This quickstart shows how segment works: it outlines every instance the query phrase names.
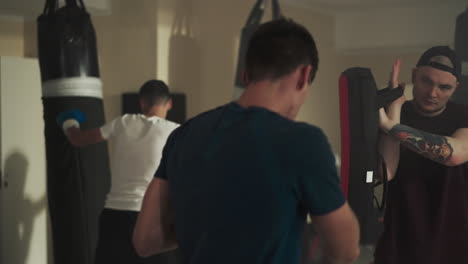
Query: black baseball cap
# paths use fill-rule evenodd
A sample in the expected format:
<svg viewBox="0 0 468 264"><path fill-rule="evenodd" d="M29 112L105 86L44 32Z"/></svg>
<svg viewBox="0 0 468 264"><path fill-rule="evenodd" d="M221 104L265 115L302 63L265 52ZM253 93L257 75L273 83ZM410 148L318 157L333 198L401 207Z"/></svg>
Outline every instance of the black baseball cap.
<svg viewBox="0 0 468 264"><path fill-rule="evenodd" d="M457 56L454 50L447 46L437 46L427 49L420 58L416 66L428 66L444 71L448 72L452 74L459 80L461 75L461 62Z"/></svg>

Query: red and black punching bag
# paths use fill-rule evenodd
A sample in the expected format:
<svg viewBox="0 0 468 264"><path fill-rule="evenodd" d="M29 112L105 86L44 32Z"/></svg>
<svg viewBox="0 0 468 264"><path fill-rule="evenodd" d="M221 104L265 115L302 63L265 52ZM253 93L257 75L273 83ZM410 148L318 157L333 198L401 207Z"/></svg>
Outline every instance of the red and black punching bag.
<svg viewBox="0 0 468 264"><path fill-rule="evenodd" d="M341 183L349 204L355 213L361 226L361 244L368 245L375 244L383 227L379 220L385 204L387 180L385 164L378 151L379 129L379 109L386 106L403 95L403 87L393 89L389 88L378 90L370 69L357 67L348 69L341 74L339 81L340 116L341 138ZM384 184L383 197L379 203L373 188L382 183Z"/></svg>
<svg viewBox="0 0 468 264"><path fill-rule="evenodd" d="M107 147L105 143L98 144L82 148L75 148L69 144L61 128L56 123L56 116L63 111L71 109L79 109L87 115L87 121L81 125L83 129L100 126L105 122L102 97L102 84L99 78L99 71L95 33L91 20L82 0L66 0L65 6L59 8L57 0L47 0L43 13L37 18L38 34L38 48L42 85L46 145L48 198L55 264L92 264L97 238L98 216L103 207L105 198L110 186L110 174Z"/></svg>

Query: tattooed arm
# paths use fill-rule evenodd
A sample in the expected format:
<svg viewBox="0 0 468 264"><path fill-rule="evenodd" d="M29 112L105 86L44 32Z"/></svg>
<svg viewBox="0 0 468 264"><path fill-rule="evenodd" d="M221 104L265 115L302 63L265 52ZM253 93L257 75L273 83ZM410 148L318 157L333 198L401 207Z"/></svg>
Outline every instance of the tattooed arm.
<svg viewBox="0 0 468 264"><path fill-rule="evenodd" d="M429 159L447 166L456 166L464 163L468 161L468 128L463 128L456 130L454 134L450 136L445 136L437 135L426 132L404 125L387 120L387 124L381 125L382 129L394 138L401 142L400 144Z"/></svg>
<svg viewBox="0 0 468 264"><path fill-rule="evenodd" d="M400 141L402 145L425 157L442 164L449 166L456 166L468 161L468 129L466 128L458 129L451 137L432 134L403 125L397 124L390 129L389 134Z"/></svg>
<svg viewBox="0 0 468 264"><path fill-rule="evenodd" d="M437 162L443 163L451 158L453 153L453 149L452 145L448 141L448 137L436 135L415 129L405 125L398 124L393 126L389 132L390 135L399 140L402 145L407 147L417 153Z"/></svg>

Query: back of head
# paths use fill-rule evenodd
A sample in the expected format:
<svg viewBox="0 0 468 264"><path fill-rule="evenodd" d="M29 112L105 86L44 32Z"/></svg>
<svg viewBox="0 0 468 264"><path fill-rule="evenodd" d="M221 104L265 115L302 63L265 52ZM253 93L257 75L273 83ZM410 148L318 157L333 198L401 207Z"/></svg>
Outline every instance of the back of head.
<svg viewBox="0 0 468 264"><path fill-rule="evenodd" d="M299 65L311 65L312 69L309 80L309 83L313 81L317 70L319 61L317 48L314 39L305 27L296 23L290 19L283 18L262 24L256 31L250 40L246 56L246 79L250 83L262 80L276 80L285 76L293 72Z"/></svg>
<svg viewBox="0 0 468 264"><path fill-rule="evenodd" d="M149 80L142 85L139 92L139 96L140 100L144 103L147 108L150 108L155 105L164 104L170 99L170 95L168 86L164 82L160 80Z"/></svg>
<svg viewBox="0 0 468 264"><path fill-rule="evenodd" d="M427 66L451 73L453 75L459 80L461 73L461 62L457 56L454 50L447 46L436 46L430 48L424 52L417 63L417 67L423 66Z"/></svg>

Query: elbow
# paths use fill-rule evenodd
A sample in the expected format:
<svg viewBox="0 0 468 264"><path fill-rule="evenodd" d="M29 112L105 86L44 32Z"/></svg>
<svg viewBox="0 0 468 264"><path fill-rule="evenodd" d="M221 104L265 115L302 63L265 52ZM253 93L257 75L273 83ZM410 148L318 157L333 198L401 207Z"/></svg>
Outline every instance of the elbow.
<svg viewBox="0 0 468 264"><path fill-rule="evenodd" d="M360 250L359 246L356 246L354 250L350 251L348 255L347 254L346 259L348 262L346 263L352 263L357 260L357 259L360 255Z"/></svg>
<svg viewBox="0 0 468 264"><path fill-rule="evenodd" d="M133 243L134 247L136 252L138 256L143 257L147 257L152 255L155 253L154 250L154 246L153 248L147 245L148 244L144 242L146 241L136 241L134 238Z"/></svg>
<svg viewBox="0 0 468 264"><path fill-rule="evenodd" d="M144 236L140 236L136 234L134 234L133 239L133 245L137 254L141 257L147 257L156 254L161 251L160 247L161 243L158 243L158 241L151 240Z"/></svg>
<svg viewBox="0 0 468 264"><path fill-rule="evenodd" d="M147 247L139 245L134 244L135 250L138 256L143 257L148 257L154 254L153 253L148 247Z"/></svg>
<svg viewBox="0 0 468 264"><path fill-rule="evenodd" d="M456 156L452 156L443 163L445 166L452 167L458 166L463 164L467 161Z"/></svg>
<svg viewBox="0 0 468 264"><path fill-rule="evenodd" d="M333 257L331 257L331 263L350 264L355 262L359 256L360 254L360 250L359 246L356 246L356 247Z"/></svg>
<svg viewBox="0 0 468 264"><path fill-rule="evenodd" d="M443 164L448 167L452 167L460 165L461 164L459 164L456 162L454 162L449 160L444 163Z"/></svg>

